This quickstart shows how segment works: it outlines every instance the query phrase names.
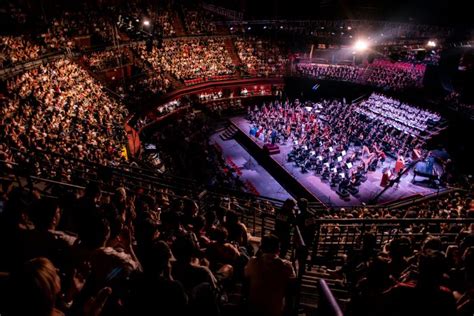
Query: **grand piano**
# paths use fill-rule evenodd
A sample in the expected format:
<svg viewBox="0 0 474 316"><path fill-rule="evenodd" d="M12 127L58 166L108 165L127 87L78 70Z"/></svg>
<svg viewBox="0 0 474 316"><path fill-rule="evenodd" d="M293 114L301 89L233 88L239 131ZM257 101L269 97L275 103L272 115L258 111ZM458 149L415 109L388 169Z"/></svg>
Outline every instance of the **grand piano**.
<svg viewBox="0 0 474 316"><path fill-rule="evenodd" d="M427 179L431 184L435 184L435 180L438 180L439 176L434 167L434 157L428 157L425 161L421 161L417 162L414 168L414 172L413 181L411 182L416 182L414 177L421 177Z"/></svg>

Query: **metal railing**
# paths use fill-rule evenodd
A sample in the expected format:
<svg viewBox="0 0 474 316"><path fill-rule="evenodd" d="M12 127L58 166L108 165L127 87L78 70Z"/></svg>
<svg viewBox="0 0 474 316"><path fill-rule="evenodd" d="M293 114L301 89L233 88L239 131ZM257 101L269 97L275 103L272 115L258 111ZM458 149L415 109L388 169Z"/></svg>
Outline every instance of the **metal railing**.
<svg viewBox="0 0 474 316"><path fill-rule="evenodd" d="M458 234L451 231L458 231L474 223L474 218L439 219L421 218L381 219L325 219L317 218L318 214L314 212L314 221L315 229L313 241L305 241L300 227L293 222L291 226L291 241L289 247L290 259L297 274L297 290L291 307L292 313L297 314L300 300L301 286L308 265L325 265L330 264L341 265L345 256L355 249L361 247L364 234L370 233L376 237L376 246L380 248L395 238L404 237L409 238L414 248L419 248L427 236L433 236L440 237L443 243L447 245L454 243ZM254 196L245 196L219 193L175 186L171 186L172 192L165 193L173 198L192 199L201 205L203 211L215 206L215 200L228 210L236 212L251 234L256 237L262 237L275 231L276 214L275 210L281 207L282 201L265 199ZM61 180L32 175L27 168L20 168L17 164L0 161L2 173L9 175L8 180L17 182L19 186L38 189L47 196L54 196L58 187L72 192L83 191L87 182L94 181L97 164L83 162L75 159L76 164L81 163L89 168L80 168L83 173L90 175L85 178L77 177L73 178L79 182L66 183ZM166 185L152 176L118 168L111 168L113 176L112 183L126 185L126 189L133 190L146 184L150 185L149 190L155 190ZM342 315L340 309L325 283L320 283L319 292L324 313L320 315ZM105 189L104 194L112 194L114 186L109 186L111 190ZM136 167L137 172L143 170Z"/></svg>
<svg viewBox="0 0 474 316"><path fill-rule="evenodd" d="M343 316L343 313L332 292L324 279L320 279L318 284L319 302L317 311L317 315L324 316Z"/></svg>

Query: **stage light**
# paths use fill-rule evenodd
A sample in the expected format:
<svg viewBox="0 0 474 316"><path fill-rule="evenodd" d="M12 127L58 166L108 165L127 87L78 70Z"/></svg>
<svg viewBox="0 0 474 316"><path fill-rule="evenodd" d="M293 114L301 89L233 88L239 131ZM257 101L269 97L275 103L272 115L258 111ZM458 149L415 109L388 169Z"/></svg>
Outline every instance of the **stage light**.
<svg viewBox="0 0 474 316"><path fill-rule="evenodd" d="M354 43L354 48L355 50L360 52L364 51L368 49L368 43L366 41L362 40L357 40L355 44Z"/></svg>
<svg viewBox="0 0 474 316"><path fill-rule="evenodd" d="M351 26L348 26L347 29L348 30L350 31L352 28Z"/></svg>
<svg viewBox="0 0 474 316"><path fill-rule="evenodd" d="M144 20L143 23L144 26L149 26L150 25L150 21L148 20Z"/></svg>
<svg viewBox="0 0 474 316"><path fill-rule="evenodd" d="M436 47L436 42L432 40L431 40L429 41L428 41L427 45L428 47L432 47L432 48Z"/></svg>

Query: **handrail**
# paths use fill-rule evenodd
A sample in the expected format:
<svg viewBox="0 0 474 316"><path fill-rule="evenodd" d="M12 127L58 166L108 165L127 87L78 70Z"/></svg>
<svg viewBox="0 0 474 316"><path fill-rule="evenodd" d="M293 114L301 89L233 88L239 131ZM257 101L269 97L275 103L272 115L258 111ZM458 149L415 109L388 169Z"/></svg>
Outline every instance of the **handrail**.
<svg viewBox="0 0 474 316"><path fill-rule="evenodd" d="M344 315L332 292L324 279L320 279L319 282L319 287L318 287L320 295L320 299L318 309L318 315L325 316L342 316Z"/></svg>
<svg viewBox="0 0 474 316"><path fill-rule="evenodd" d="M198 186L196 182L190 179L165 175L158 175L151 170L144 169L128 165L122 167L102 165L94 162L86 161L80 159L51 152L39 150L35 150L36 153L40 153L39 157L48 156L59 157L74 162L71 166L78 165L82 165L98 171L99 169L106 170L110 170L114 176L131 181L143 182L152 185L156 185L160 187L167 187L180 190L184 189L198 193L205 191L208 196L222 197L231 196L239 201L256 200L269 202L273 205L279 206L283 204L283 201L269 197L261 196L257 196L250 193L237 191L222 187L214 187ZM14 162L0 161L4 164L9 164L16 167L20 172L21 166ZM83 179L87 181L97 181L94 179Z"/></svg>
<svg viewBox="0 0 474 316"><path fill-rule="evenodd" d="M299 225L295 225L295 241L297 242L297 246L303 248L307 247L306 246L305 242L303 238L300 230L298 226Z"/></svg>
<svg viewBox="0 0 474 316"><path fill-rule="evenodd" d="M358 219L350 218L344 219L314 219L315 224L343 224L347 225L354 224L390 224L413 223L424 223L428 222L433 223L474 223L474 218L418 218L399 218L395 219L391 218L390 219L370 218L363 218L365 219L357 218Z"/></svg>

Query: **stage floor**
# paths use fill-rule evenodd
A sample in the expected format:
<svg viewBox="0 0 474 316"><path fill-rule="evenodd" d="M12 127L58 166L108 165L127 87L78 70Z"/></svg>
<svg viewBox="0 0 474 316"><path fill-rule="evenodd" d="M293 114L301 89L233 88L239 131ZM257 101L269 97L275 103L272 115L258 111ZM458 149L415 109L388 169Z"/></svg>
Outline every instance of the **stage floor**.
<svg viewBox="0 0 474 316"><path fill-rule="evenodd" d="M376 171L367 173L367 180L359 186L359 193L355 196L351 195L349 200L343 200L327 182L322 181L320 177L315 175L313 171L302 173L299 167L295 167L292 162L287 162L287 156L292 148L292 144L279 144L280 153L271 156L287 173L293 177L319 200L326 205L341 206L352 206L367 203L384 189L380 185L383 169L386 167L394 168L395 161L388 157L382 166L380 163ZM390 188L378 199L377 204L386 203L408 197L418 195L425 195L436 192L438 190L413 184L411 181L413 178L413 171L409 170L401 179L399 183ZM250 128L250 124L244 117L240 116L229 120L243 133L261 148L263 148L264 143L249 135ZM261 181L266 181L262 178Z"/></svg>
<svg viewBox="0 0 474 316"><path fill-rule="evenodd" d="M236 141L232 139L224 141L219 137L222 131L211 136L210 141L216 144L221 148L223 156L226 160L236 165L241 170L240 179L249 186L253 186L256 190L255 193L261 196L282 200L292 197L256 160L252 158L250 154ZM252 162L249 164L249 160Z"/></svg>

